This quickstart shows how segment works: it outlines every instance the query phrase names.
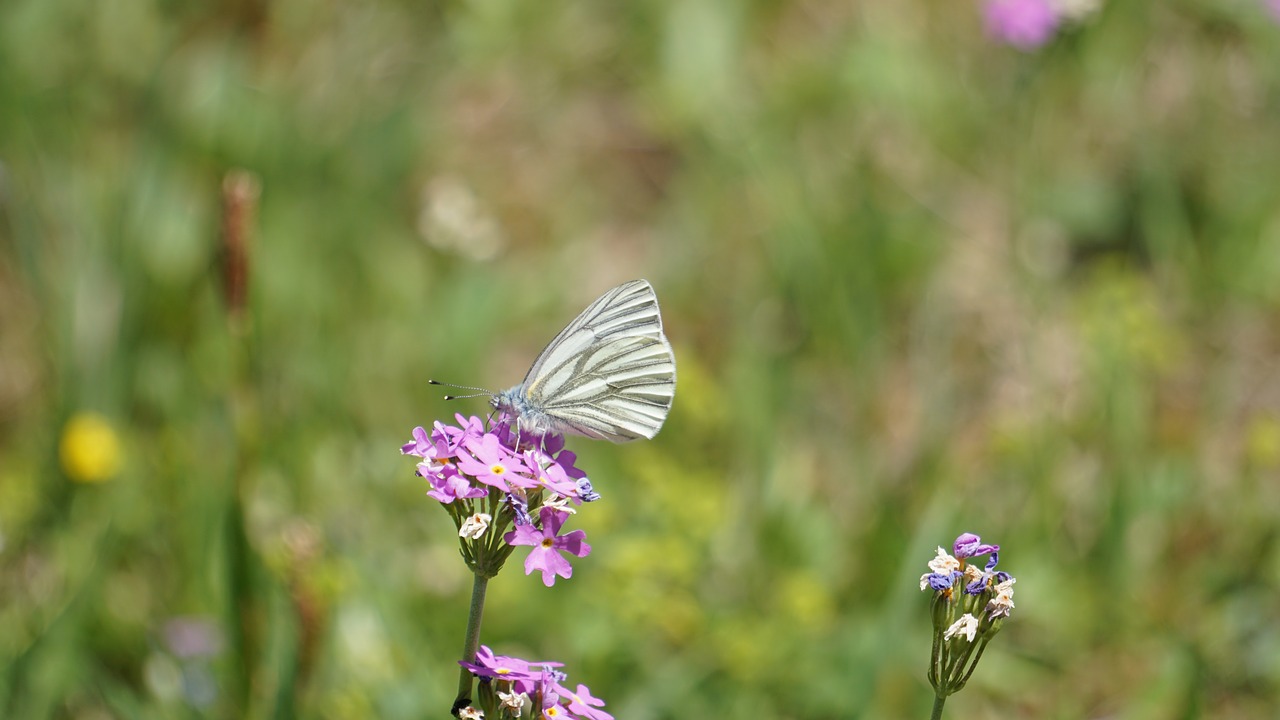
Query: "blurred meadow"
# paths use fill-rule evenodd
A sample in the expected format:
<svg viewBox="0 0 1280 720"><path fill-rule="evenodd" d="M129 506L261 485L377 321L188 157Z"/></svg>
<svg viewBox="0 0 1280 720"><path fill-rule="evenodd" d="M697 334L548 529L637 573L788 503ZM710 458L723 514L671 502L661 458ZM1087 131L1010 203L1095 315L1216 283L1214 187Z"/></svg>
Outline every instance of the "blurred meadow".
<svg viewBox="0 0 1280 720"><path fill-rule="evenodd" d="M987 36L979 2L540 2L3 0L0 24L0 718L447 718L471 585L452 525L399 450L414 426L485 410L484 399L446 403L428 377L501 389L517 382L545 342L603 289L642 276L655 285L680 368L675 408L656 440L622 445L570 439L604 500L574 518L595 550L551 590L521 572L522 550L491 584L482 640L500 653L561 660L620 718L923 718L930 709L928 598L917 587L935 547L968 530L1002 546L1001 567L1018 576L1017 610L948 714L973 718L1272 718L1280 701L1280 22L1261 0L1106 1L1035 50L1021 51ZM227 301L227 239L246 244L245 307Z"/></svg>

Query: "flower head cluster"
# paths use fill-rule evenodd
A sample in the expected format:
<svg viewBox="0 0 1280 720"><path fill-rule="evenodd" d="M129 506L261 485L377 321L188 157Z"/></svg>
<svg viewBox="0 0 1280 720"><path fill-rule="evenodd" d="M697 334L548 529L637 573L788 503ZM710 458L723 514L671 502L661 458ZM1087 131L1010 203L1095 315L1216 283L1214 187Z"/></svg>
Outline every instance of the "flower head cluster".
<svg viewBox="0 0 1280 720"><path fill-rule="evenodd" d="M603 710L604 701L592 696L587 686L578 683L573 690L567 684L567 675L559 669L564 665L556 662L531 662L512 657L495 655L487 646L481 646L473 662L459 662L481 680L479 698L480 710L470 706L471 717L483 717L486 711L493 717L522 717L528 708L532 717L548 720L613 720L613 716Z"/></svg>
<svg viewBox="0 0 1280 720"><path fill-rule="evenodd" d="M995 570L999 556L1000 545L982 543L980 536L964 532L953 542L952 555L939 546L936 555L928 564L930 571L920 577L920 589L932 591L933 650L929 679L939 697L944 697L961 689L967 681L991 638L998 632L1013 608L1013 587L1017 580L1006 572ZM983 567L968 561L984 555L988 556Z"/></svg>
<svg viewBox="0 0 1280 720"><path fill-rule="evenodd" d="M983 8L984 23L988 35L996 40L1026 51L1034 50L1048 43L1066 22L1080 20L1098 9L1102 0L985 0Z"/></svg>
<svg viewBox="0 0 1280 720"><path fill-rule="evenodd" d="M562 536L559 532L577 505L599 499L585 473L576 467L576 454L564 449L564 439L556 434L532 437L513 431L509 419L502 415L488 425L480 417L456 415L456 426L436 422L430 432L421 427L414 428L412 441L402 446L401 453L419 458L417 472L429 485L427 495L440 502L454 519L461 539L463 556L473 570L489 577L497 573L516 545L534 547L525 563L526 575L540 569L545 584L551 587L556 577L570 578L572 569L562 553L583 557L591 551L581 529ZM514 524L514 532L502 532Z"/></svg>

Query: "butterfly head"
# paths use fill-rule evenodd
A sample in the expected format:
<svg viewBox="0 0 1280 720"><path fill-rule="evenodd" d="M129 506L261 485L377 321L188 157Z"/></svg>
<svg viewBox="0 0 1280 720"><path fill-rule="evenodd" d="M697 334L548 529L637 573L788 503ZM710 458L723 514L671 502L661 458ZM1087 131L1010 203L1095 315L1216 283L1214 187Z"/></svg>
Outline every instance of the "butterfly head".
<svg viewBox="0 0 1280 720"><path fill-rule="evenodd" d="M516 420L521 431L540 435L550 431L556 430L554 419L550 416L540 407L531 401L525 392L523 386L516 386L490 396L490 405L499 412L503 413Z"/></svg>
<svg viewBox="0 0 1280 720"><path fill-rule="evenodd" d="M517 415L516 406L519 388L516 387L491 395L489 401L490 405L496 410L500 412L504 412L510 415Z"/></svg>

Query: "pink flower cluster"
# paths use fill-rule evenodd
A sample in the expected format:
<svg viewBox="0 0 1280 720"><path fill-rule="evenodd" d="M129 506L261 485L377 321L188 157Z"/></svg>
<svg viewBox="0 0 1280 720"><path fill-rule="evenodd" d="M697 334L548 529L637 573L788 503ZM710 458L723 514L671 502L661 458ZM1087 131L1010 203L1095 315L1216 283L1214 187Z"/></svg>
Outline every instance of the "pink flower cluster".
<svg viewBox="0 0 1280 720"><path fill-rule="evenodd" d="M508 545L533 547L525 563L526 575L539 569L547 586L553 585L556 577L570 578L573 569L561 553L584 557L591 551L582 530L558 535L574 506L600 499L584 473L576 467L576 454L565 449L562 435L526 437L512 430L510 420L502 415L488 427L482 418L456 415L457 426L435 422L431 433L420 427L414 428L412 441L402 446L401 453L421 458L416 473L429 482L428 495L443 504L458 523L465 542L485 543L491 515L480 513L478 506L501 509L493 532L500 532L512 523L516 528L502 536ZM529 510L538 510L536 519Z"/></svg>
<svg viewBox="0 0 1280 720"><path fill-rule="evenodd" d="M456 415L457 427L436 421L430 434L422 427L413 429L413 441L402 446L401 453L422 458L417 472L432 485L428 495L445 504L461 498L474 498L486 496L491 488L509 494L547 489L558 496L578 503L592 500L589 484L582 485L587 475L575 467L576 454L563 448L563 436L551 435L535 438L517 437L504 417L487 429L481 417Z"/></svg>
<svg viewBox="0 0 1280 720"><path fill-rule="evenodd" d="M523 707L527 704L532 705L534 717L541 718L595 720L613 720L613 716L601 709L605 705L604 701L592 696L587 686L579 683L573 691L566 685L567 675L558 669L563 664L555 662L532 662L506 656L497 656L486 646L481 646L474 661L458 663L486 682L492 683L502 705L511 710L511 716L521 716Z"/></svg>

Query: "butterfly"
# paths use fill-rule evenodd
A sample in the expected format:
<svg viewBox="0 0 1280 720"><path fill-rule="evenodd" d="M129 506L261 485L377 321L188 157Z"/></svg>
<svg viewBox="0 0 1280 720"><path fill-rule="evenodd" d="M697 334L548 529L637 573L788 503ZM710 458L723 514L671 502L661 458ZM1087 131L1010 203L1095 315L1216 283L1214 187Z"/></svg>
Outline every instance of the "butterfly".
<svg viewBox="0 0 1280 720"><path fill-rule="evenodd" d="M518 419L520 429L535 434L566 433L618 443L655 436L664 423L673 402L676 378L675 359L671 345L664 333L654 288L646 280L634 280L610 289L593 302L546 345L520 384L490 396L491 406Z"/></svg>

